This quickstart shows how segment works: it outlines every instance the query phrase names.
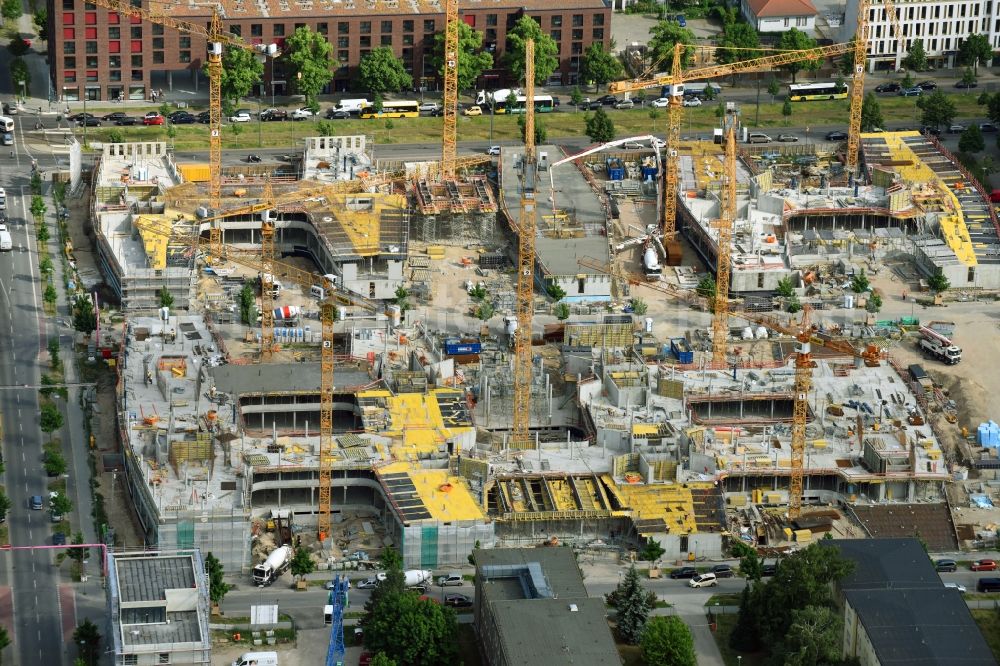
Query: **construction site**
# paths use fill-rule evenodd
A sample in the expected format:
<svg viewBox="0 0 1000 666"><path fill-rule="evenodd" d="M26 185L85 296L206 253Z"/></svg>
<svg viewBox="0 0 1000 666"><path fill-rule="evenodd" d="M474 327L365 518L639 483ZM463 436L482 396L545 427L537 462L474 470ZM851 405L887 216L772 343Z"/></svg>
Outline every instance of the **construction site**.
<svg viewBox="0 0 1000 666"><path fill-rule="evenodd" d="M716 142L680 142L683 81L772 68L799 58L841 56L855 45L839 45L681 71L679 50L672 73L611 84L615 93L672 85L667 138L630 136L568 156L556 145L533 145L533 44L526 46L525 146L504 147L499 156L457 156L455 83L446 84L441 156L425 163L378 164L366 137L311 137L290 160L301 163L300 180L269 164L223 168L216 151L208 164L178 164L164 143L107 144L94 170L91 211L103 273L126 315L123 327L102 322L102 348L119 359L117 400L125 479L146 543L168 551L198 547L214 553L229 571L247 571L293 538L323 567L344 568L374 561L388 544L400 549L407 567L430 569L463 563L474 547L571 544L633 553L655 538L671 561L721 557L730 538L778 552L832 532L839 536L920 534L935 545L967 545L951 509L947 485L966 473L936 428L955 428L956 407L892 354L908 322L877 320L874 291L848 288L853 278L905 253L922 280L940 270L958 287L996 288L997 217L981 188L934 139L913 132L861 134L853 97L848 145L819 142L761 150L738 140L748 133L734 104L721 119ZM173 307L160 307L163 290L173 295Z"/></svg>

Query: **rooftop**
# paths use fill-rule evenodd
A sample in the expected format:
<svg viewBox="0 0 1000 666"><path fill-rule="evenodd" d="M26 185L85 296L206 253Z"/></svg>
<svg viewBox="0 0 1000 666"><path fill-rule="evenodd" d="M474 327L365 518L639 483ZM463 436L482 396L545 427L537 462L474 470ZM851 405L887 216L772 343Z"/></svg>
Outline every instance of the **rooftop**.
<svg viewBox="0 0 1000 666"><path fill-rule="evenodd" d="M839 582L840 588L848 590L941 588L942 582L923 547L916 538L881 538L820 540L820 544L827 547L836 547L842 556L856 563L855 570Z"/></svg>
<svg viewBox="0 0 1000 666"><path fill-rule="evenodd" d="M487 567L499 568L504 567L522 568L534 563L539 564L548 588L553 596L558 599L575 598L587 598L587 593L578 566L571 550L557 547L543 547L541 548L509 548L477 549L474 554L475 562L478 572ZM489 600L512 600L525 598L522 592L512 593L493 581L489 575L484 577L484 589ZM505 574L498 574L495 580L500 581L510 576Z"/></svg>
<svg viewBox="0 0 1000 666"><path fill-rule="evenodd" d="M774 17L797 16L813 16L818 13L815 7L810 0L750 0L749 5L753 14L759 18Z"/></svg>
<svg viewBox="0 0 1000 666"><path fill-rule="evenodd" d="M353 16L364 15L377 16L400 15L444 15L443 3L437 0L224 0L214 5L219 7L224 20L236 20L267 17L276 18L293 18L315 16ZM210 14L206 11L212 4L199 5L190 0L176 0L167 4L165 9L174 15L206 17ZM552 10L552 5L542 0L496 0L490 7L517 9L523 8L536 11ZM601 8L605 6L600 0L565 0L559 7L572 9ZM460 4L460 12L484 8L468 0L463 0Z"/></svg>

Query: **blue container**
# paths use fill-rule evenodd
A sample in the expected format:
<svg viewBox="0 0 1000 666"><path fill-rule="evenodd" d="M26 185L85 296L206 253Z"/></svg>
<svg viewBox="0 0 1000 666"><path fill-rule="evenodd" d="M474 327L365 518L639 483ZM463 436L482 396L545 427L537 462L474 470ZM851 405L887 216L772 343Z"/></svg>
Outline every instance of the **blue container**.
<svg viewBox="0 0 1000 666"><path fill-rule="evenodd" d="M452 356L459 355L477 354L481 353L481 343L477 342L468 342L457 339L449 339L445 341L445 353Z"/></svg>
<svg viewBox="0 0 1000 666"><path fill-rule="evenodd" d="M672 338L670 342L671 352L677 359L680 364L692 364L694 361L693 351L685 338Z"/></svg>

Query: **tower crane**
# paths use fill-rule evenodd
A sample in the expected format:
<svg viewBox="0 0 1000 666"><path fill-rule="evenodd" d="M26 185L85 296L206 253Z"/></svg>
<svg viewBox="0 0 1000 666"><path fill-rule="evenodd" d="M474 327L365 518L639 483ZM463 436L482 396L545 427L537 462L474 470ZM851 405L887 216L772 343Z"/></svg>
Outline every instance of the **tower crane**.
<svg viewBox="0 0 1000 666"><path fill-rule="evenodd" d="M348 587L349 583L346 576L336 575L333 580L331 589L329 593L327 606L331 619L331 635L325 662L325 666L343 666L345 655L344 630L343 622L344 616L344 608L347 603Z"/></svg>
<svg viewBox="0 0 1000 666"><path fill-rule="evenodd" d="M458 0L445 0L445 20L443 61L444 79L442 146L440 174L443 179L454 178L456 169L457 141L458 70L460 26L458 12Z"/></svg>
<svg viewBox="0 0 1000 666"><path fill-rule="evenodd" d="M736 123L737 119L735 111L726 111L724 132L725 149L722 190L720 204L720 215L717 221L717 257L716 288L713 306L712 336L713 356L712 362L715 367L724 367L726 363L727 344L729 332L729 294L732 233L736 218Z"/></svg>
<svg viewBox="0 0 1000 666"><path fill-rule="evenodd" d="M525 91L524 156L522 161L521 176L520 218L518 232L518 260L515 343L512 448L517 449L531 448L530 426L532 369L532 351L531 346L535 257L537 167L534 127L534 41L528 38L525 44Z"/></svg>

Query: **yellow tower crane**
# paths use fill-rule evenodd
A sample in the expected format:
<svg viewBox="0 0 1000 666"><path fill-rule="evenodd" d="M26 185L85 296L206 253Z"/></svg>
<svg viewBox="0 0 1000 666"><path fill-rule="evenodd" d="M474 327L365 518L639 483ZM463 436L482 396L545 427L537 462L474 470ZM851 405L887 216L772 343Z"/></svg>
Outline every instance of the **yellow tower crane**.
<svg viewBox="0 0 1000 666"><path fill-rule="evenodd" d="M512 449L526 449L532 447L530 428L532 369L532 350L531 345L533 306L536 220L537 163L534 130L534 42L530 39L525 42L525 92L524 157L522 163L520 208L517 287L516 306L517 327L515 334Z"/></svg>
<svg viewBox="0 0 1000 666"><path fill-rule="evenodd" d="M736 114L727 112L725 120L725 149L722 188L720 202L720 215L717 223L718 237L716 284L716 291L713 306L712 336L713 348L712 364L716 367L724 367L727 362L727 343L729 332L729 294L731 262L731 245L733 228L736 218Z"/></svg>
<svg viewBox="0 0 1000 666"><path fill-rule="evenodd" d="M460 26L458 11L458 0L445 0L445 21L443 65L444 76L442 151L440 174L443 179L454 178L456 170L457 142L458 71Z"/></svg>
<svg viewBox="0 0 1000 666"><path fill-rule="evenodd" d="M265 209L262 213L261 230L261 258L263 269L260 274L261 288L261 360L269 360L273 354L274 346L273 288L274 288L273 264L275 256L274 247L274 240L275 226L269 209ZM270 178L266 178L263 196L263 202L268 203L273 202L273 195Z"/></svg>

